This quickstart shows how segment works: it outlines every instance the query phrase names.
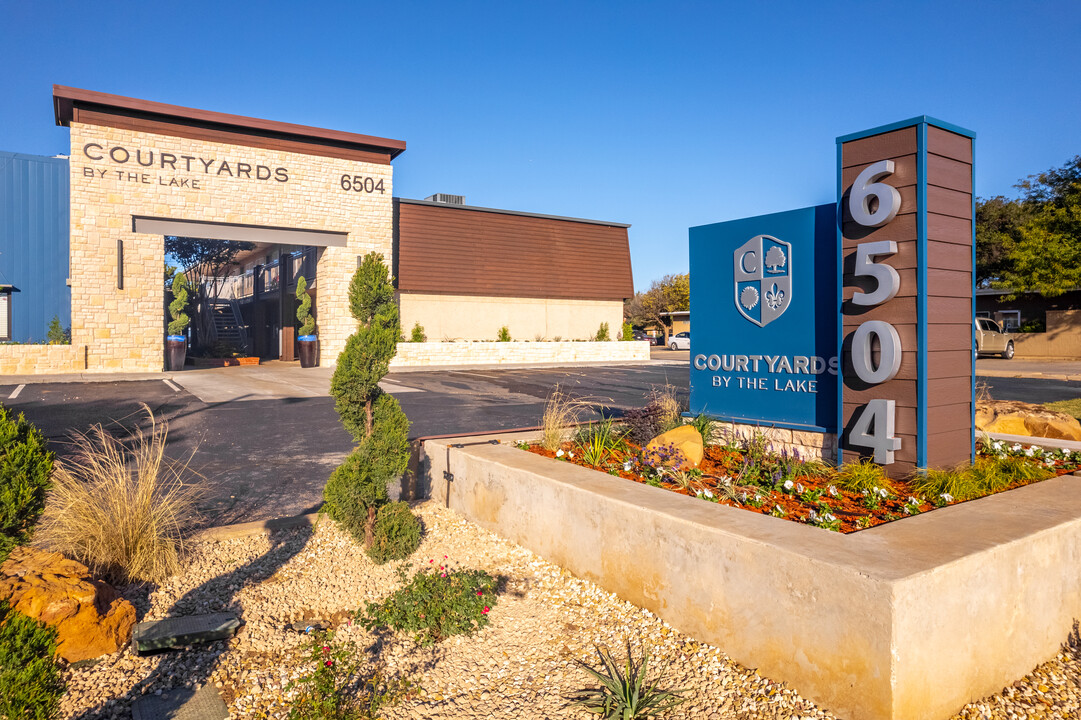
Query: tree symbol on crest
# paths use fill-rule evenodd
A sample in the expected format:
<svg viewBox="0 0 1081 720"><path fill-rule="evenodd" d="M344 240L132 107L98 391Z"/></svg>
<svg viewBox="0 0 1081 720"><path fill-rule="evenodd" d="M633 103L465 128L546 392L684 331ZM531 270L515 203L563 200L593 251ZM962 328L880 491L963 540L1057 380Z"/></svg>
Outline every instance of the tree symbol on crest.
<svg viewBox="0 0 1081 720"><path fill-rule="evenodd" d="M777 272L785 266L786 262L786 257L784 252L779 246L772 246L765 256L765 265L770 272Z"/></svg>
<svg viewBox="0 0 1081 720"><path fill-rule="evenodd" d="M740 296L740 301L744 308L751 311L757 304L759 299L757 290L754 287L748 286L742 292Z"/></svg>

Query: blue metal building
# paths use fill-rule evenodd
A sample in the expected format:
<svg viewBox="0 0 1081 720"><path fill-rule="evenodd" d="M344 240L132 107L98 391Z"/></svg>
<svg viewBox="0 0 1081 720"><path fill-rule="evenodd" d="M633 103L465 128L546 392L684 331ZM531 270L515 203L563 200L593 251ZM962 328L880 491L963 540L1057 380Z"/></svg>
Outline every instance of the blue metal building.
<svg viewBox="0 0 1081 720"><path fill-rule="evenodd" d="M64 329L70 328L71 298L69 284L69 164L67 158L53 158L0 151L0 341L35 342L45 341L49 323L55 315Z"/></svg>

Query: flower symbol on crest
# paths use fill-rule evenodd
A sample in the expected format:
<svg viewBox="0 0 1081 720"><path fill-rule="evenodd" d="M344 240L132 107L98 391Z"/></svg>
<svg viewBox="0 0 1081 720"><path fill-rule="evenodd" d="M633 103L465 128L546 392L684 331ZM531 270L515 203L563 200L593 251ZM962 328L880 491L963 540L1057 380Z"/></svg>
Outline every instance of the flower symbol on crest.
<svg viewBox="0 0 1081 720"><path fill-rule="evenodd" d="M782 303L785 296L785 292L779 289L777 284L775 282L772 286L771 290L767 291L764 296L766 304L768 305L770 309L776 310Z"/></svg>
<svg viewBox="0 0 1081 720"><path fill-rule="evenodd" d="M758 292L754 287L748 286L741 292L740 301L744 308L751 310L757 305L759 298Z"/></svg>

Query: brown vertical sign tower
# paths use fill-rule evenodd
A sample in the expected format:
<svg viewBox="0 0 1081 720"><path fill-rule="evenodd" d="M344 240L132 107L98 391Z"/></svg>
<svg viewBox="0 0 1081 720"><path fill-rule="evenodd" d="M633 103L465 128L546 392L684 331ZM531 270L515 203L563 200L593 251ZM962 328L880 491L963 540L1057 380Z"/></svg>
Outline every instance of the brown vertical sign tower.
<svg viewBox="0 0 1081 720"><path fill-rule="evenodd" d="M870 457L896 478L916 469L951 465L972 459L974 439L974 381L973 296L974 267L973 132L926 117L917 118L838 138L839 252L842 264L840 344L843 372L839 395L841 462Z"/></svg>

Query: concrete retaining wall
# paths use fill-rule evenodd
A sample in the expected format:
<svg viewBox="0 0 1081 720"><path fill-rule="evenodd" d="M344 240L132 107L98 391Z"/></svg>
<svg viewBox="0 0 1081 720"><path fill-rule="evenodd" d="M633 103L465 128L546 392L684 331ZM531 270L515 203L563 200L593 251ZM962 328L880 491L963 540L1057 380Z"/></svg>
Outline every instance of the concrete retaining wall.
<svg viewBox="0 0 1081 720"><path fill-rule="evenodd" d="M684 633L717 646L738 661L782 681L842 717L860 720L947 718L965 704L998 691L1056 653L1081 613L1081 478L1067 476L847 535L710 503L544 458L481 438L426 441L420 464L420 487L467 518L518 543L635 604L651 610Z"/></svg>
<svg viewBox="0 0 1081 720"><path fill-rule="evenodd" d="M563 363L648 361L650 357L649 343L644 341L573 342L447 342L401 343L397 344L397 353L390 365L391 370L409 367L417 367L490 364L559 364Z"/></svg>

